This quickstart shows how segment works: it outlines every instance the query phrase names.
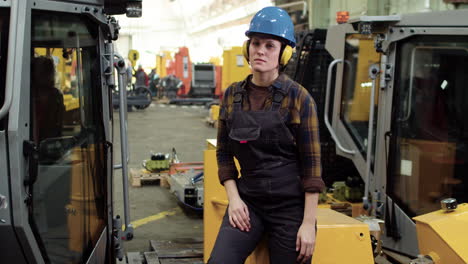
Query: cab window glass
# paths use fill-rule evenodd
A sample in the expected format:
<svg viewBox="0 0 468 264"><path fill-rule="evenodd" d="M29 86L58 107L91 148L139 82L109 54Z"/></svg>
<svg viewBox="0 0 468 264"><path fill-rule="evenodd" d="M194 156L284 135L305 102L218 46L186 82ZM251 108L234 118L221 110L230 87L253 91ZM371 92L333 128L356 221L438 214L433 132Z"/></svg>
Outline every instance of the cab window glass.
<svg viewBox="0 0 468 264"><path fill-rule="evenodd" d="M343 75L341 119L344 123L349 132L354 140L356 145L365 158L367 150L370 102L370 98L372 86L372 81L369 76L369 67L374 64L379 64L380 58L380 54L375 51L374 44L374 40L373 35L350 34L346 37L345 50L344 74ZM375 87L375 106L377 106L377 101L379 89ZM374 123L374 132L375 130L375 121ZM378 113L375 110L375 115Z"/></svg>
<svg viewBox="0 0 468 264"><path fill-rule="evenodd" d="M33 12L32 20L31 53L31 139L39 148L39 158L37 166L34 170L38 175L33 187L32 219L30 224L35 227L36 239L41 246L43 257L54 263L85 263L106 225L105 196L106 175L102 113L101 106L100 70L97 42L97 26L93 24L85 17L72 14Z"/></svg>
<svg viewBox="0 0 468 264"><path fill-rule="evenodd" d="M456 198L459 203L468 202L468 120L466 116L468 109L468 91L466 87L468 76L466 72L468 65L468 36L420 36L411 39L401 44L398 52L397 79L395 90L392 131L391 172L389 179L390 194L409 215L414 216L440 209L440 201L445 198Z"/></svg>

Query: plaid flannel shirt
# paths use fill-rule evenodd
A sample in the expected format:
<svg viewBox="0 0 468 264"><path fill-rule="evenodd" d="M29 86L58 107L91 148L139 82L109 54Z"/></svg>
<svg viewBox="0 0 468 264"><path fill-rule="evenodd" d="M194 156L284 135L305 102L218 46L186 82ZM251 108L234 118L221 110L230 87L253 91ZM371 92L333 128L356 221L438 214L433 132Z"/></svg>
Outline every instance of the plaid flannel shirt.
<svg viewBox="0 0 468 264"><path fill-rule="evenodd" d="M302 184L306 192L321 192L325 187L324 183L321 176L321 163L319 133L319 124L317 115L316 104L306 89L294 81L293 84L289 89L288 93L281 103L280 114L285 124L294 136L296 145L298 150L298 161L300 165ZM234 159L229 142L229 133L226 121L233 110L234 91L237 83L233 83L226 90L220 106L217 141L217 153L218 171L219 179L222 184L229 179L236 179L238 176L238 172L235 166ZM291 80L286 74L281 74L275 82L284 83ZM265 100L264 109L269 109L272 102L272 93L270 93ZM247 111L250 109L249 100L243 100L242 111ZM243 88L248 90L252 75L249 75L243 84ZM271 92L274 88L271 86L267 89Z"/></svg>

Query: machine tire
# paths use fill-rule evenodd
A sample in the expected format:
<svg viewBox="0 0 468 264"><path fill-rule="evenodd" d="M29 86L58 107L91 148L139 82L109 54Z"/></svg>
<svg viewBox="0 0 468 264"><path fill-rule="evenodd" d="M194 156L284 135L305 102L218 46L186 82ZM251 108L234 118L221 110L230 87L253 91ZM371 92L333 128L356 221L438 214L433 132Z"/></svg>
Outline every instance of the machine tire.
<svg viewBox="0 0 468 264"><path fill-rule="evenodd" d="M144 97L148 99L148 103L147 104L139 105L134 105L136 109L140 109L139 110L147 108L151 103L152 99L152 95L150 90L148 88L141 86L139 87L137 87L133 90L129 92L129 95L136 96L140 96Z"/></svg>

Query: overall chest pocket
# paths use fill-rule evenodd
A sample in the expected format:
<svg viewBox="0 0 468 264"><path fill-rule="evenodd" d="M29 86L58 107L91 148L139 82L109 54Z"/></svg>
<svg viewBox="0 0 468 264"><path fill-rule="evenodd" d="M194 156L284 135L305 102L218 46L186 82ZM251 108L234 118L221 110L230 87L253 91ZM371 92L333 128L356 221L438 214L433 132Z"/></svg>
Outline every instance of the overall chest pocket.
<svg viewBox="0 0 468 264"><path fill-rule="evenodd" d="M252 141L257 140L260 136L261 132L261 128L258 126L252 126L250 127L232 128L229 133L229 137L234 140L239 142L246 141Z"/></svg>

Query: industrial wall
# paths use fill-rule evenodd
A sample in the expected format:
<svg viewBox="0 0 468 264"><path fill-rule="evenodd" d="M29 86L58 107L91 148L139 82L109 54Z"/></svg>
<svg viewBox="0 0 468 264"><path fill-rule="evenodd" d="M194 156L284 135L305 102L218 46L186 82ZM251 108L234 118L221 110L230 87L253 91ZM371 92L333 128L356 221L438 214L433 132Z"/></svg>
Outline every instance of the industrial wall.
<svg viewBox="0 0 468 264"><path fill-rule="evenodd" d="M331 25L336 25L336 12L341 11L348 11L350 17L386 15L425 12L434 11L438 11L450 9L454 9L453 5L444 3L443 0L308 0L309 16L309 22L310 28L327 28Z"/></svg>
<svg viewBox="0 0 468 264"><path fill-rule="evenodd" d="M130 45L127 38L116 41L116 46L121 54L126 57L129 49L137 49L141 55L138 63L146 67L154 67L156 56L163 51L177 51L178 47L185 46L189 48L190 55L192 62L208 62L211 57L222 57L223 51L234 46L241 46L245 38L244 34L248 27L251 18L257 11L264 7L273 5L272 0L171 0L151 0L143 2L143 17L134 21L123 16L117 16L121 27L121 36L131 36Z"/></svg>
<svg viewBox="0 0 468 264"><path fill-rule="evenodd" d="M348 11L351 18L366 15L387 15L453 9L453 5L445 4L443 0L308 0L304 1L290 0L190 0L151 0L143 3L143 17L139 19L129 19L124 16L118 16L122 38L117 41L117 49L126 58L129 49L137 49L141 55L138 63L148 68L155 66L156 56L164 51L177 51L178 47L185 46L189 48L190 55L192 62L208 62L211 57L221 57L224 50L236 46L241 46L245 39L244 32L248 27L250 19L257 11L266 6L273 5L279 6L288 10L298 26L295 30L301 30L309 28L327 28L331 25L336 24L336 11Z"/></svg>

